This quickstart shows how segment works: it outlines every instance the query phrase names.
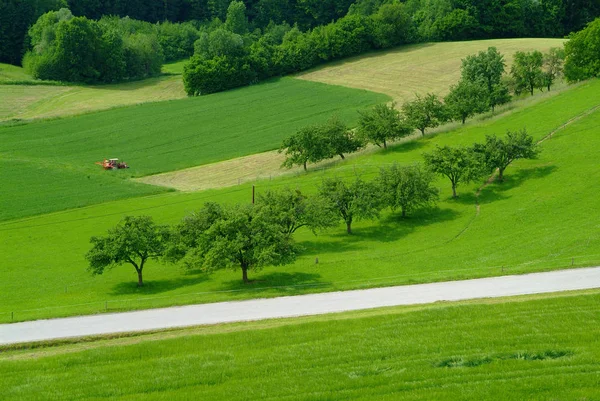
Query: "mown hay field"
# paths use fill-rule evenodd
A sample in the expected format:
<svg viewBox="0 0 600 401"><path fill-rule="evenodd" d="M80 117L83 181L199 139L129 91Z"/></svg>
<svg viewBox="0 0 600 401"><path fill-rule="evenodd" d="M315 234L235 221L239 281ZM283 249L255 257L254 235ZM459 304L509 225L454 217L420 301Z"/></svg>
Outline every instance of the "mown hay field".
<svg viewBox="0 0 600 401"><path fill-rule="evenodd" d="M6 249L3 253L4 267L0 273L0 292L5 294L0 314L1 321L10 321L12 311L16 320L153 307L178 304L218 301L413 283L491 276L598 264L600 260L600 223L595 216L600 205L595 184L600 178L597 163L600 139L596 133L600 120L600 80L594 80L549 97L545 101L513 110L506 116L467 125L456 130L397 145L386 151L375 152L340 163L333 168L198 193L170 193L109 203L37 217L0 223L0 241ZM251 272L250 278L258 281L250 285L242 285L240 272L225 270L208 276L197 271L186 271L176 266L151 263L145 270L145 288L137 289L133 267L125 266L93 278L86 271L85 254L89 248L89 237L104 233L125 215L148 214L165 223L175 223L207 201L230 202L251 202L253 183L258 196L269 188L293 187L309 193L316 191L323 177L336 175L352 179L357 173L366 179L374 178L382 165L422 161L422 153L440 145L470 145L491 133L499 134L525 128L538 140L554 132L544 143L539 159L515 162L506 172L506 182L489 184L477 198L474 193L485 181L459 186L459 199L452 199L449 182L441 177L435 184L441 189L441 200L437 208L416 213L403 220L397 213L384 212L378 221L356 222L352 237L341 226L315 236L307 231L297 232L296 239L305 250L293 265Z"/></svg>
<svg viewBox="0 0 600 401"><path fill-rule="evenodd" d="M505 400L596 400L600 394L598 376L600 314L597 307L600 297L599 291L453 304L444 304L376 310L325 316L209 327L21 351L4 351L0 356L0 383L4 400L89 399L133 400L238 400L259 399L282 400Z"/></svg>
<svg viewBox="0 0 600 401"><path fill-rule="evenodd" d="M370 90L387 94L400 104L414 98L415 94L435 93L442 96L448 93L449 87L457 82L460 77L461 59L493 46L504 55L508 72L512 63L514 53L518 51L527 51L538 50L544 52L553 47L562 47L564 39L550 39L524 38L522 39L501 39L458 42L432 43L405 46L381 52L372 53L328 64L305 73L297 74L298 78L314 81Z"/></svg>

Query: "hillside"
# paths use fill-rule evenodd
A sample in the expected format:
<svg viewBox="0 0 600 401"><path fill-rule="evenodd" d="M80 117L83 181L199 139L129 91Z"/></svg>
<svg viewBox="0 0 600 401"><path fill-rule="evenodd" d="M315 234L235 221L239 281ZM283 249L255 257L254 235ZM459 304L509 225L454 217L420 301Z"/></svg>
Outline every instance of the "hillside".
<svg viewBox="0 0 600 401"><path fill-rule="evenodd" d="M164 190L124 180L130 177L163 172L224 160L278 148L283 138L303 126L324 121L335 113L347 123L354 124L358 116L357 110L388 100L387 96L370 92L286 78L263 84L215 95L133 106L61 119L0 127L0 183L10 183L13 191L0 194L0 199L5 206L0 215L0 221L8 219L87 205L131 196L158 192ZM131 168L125 171L106 172L93 163L116 156L128 162Z"/></svg>
<svg viewBox="0 0 600 401"><path fill-rule="evenodd" d="M347 160L332 169L253 183L258 194L270 188L291 187L313 192L325 176L374 178L380 167L394 162L409 163L422 160L422 153L439 145L469 145L490 133L501 134L526 127L537 140L553 133L544 143L540 159L513 163L506 174L506 183L488 185L477 198L474 194L484 181L459 187L459 199L452 199L449 183L441 177L435 184L441 191L441 201L436 209L422 211L404 220L394 213L385 212L379 221L359 222L350 238L341 226L314 237L309 231L298 232L297 239L304 250L296 264L252 273L255 284L244 287L235 271L220 271L210 276L151 263L145 274L147 285L141 290L135 287L132 268L119 268L95 278L89 276L83 256L89 248L88 238L101 233L118 222L123 215L148 214L165 223L174 223L207 201L230 202L250 202L252 190L251 184L197 193L171 193L110 203L0 224L0 240L9 251L4 253L5 268L0 275L0 291L6 295L0 317L8 320L13 310L17 320L112 310L144 308L176 304L247 298L498 275L595 264L599 263L600 245L596 221L589 219L599 205L595 187L588 184L599 179L595 163L599 139L595 132L600 120L600 79L554 94L542 102L513 110L503 117L465 126L453 131L398 145L390 149Z"/></svg>
<svg viewBox="0 0 600 401"><path fill-rule="evenodd" d="M460 77L461 59L493 46L504 55L508 72L515 52L538 50L543 52L553 47L560 47L564 43L564 39L539 39L525 38L523 39L502 39L461 42L431 43L405 46L390 50L372 53L335 62L304 73L297 74L298 78L314 81L369 90L389 95L400 104L413 98L415 94L434 93L440 95L447 94L449 87L457 82Z"/></svg>

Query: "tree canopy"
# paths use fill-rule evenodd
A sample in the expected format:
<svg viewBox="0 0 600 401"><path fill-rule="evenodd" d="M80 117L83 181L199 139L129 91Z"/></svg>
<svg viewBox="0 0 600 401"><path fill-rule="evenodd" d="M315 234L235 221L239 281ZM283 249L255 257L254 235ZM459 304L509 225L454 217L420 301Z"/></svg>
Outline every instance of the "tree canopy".
<svg viewBox="0 0 600 401"><path fill-rule="evenodd" d="M359 112L360 114L357 131L358 135L364 142L371 143L381 147L386 148L389 141L396 140L411 134L412 130L401 118L400 112L396 108L393 102L391 105L381 104L375 106L370 110Z"/></svg>
<svg viewBox="0 0 600 401"><path fill-rule="evenodd" d="M565 76L568 81L573 82L600 76L600 18L597 18L581 31L571 35L569 39L565 44L565 52L566 60L564 68Z"/></svg>
<svg viewBox="0 0 600 401"><path fill-rule="evenodd" d="M527 90L532 96L534 93L534 89L544 85L542 68L543 64L543 55L540 51L524 52L515 52L514 62L511 68L511 74L515 82L515 89L517 93Z"/></svg>
<svg viewBox="0 0 600 401"><path fill-rule="evenodd" d="M436 146L436 149L423 155L425 161L425 165L433 172L446 177L450 180L452 187L453 197L457 197L456 189L459 184L470 182L482 176L483 169L480 161L471 148L464 147Z"/></svg>
<svg viewBox="0 0 600 401"><path fill-rule="evenodd" d="M501 138L494 135L487 135L485 143L481 144L474 144L474 151L482 156L483 161L489 172L492 172L497 169L498 171L498 178L501 183L504 179L504 171L514 160L521 159L531 159L537 157L539 150L532 136L528 135L525 129L514 132L508 131L505 137Z"/></svg>
<svg viewBox="0 0 600 401"><path fill-rule="evenodd" d="M88 270L95 275L103 274L106 269L125 264L131 264L136 270L138 277L138 286L143 286L143 270L148 260L158 260L164 256L170 240L171 234L168 226L156 224L150 216L126 216L116 227L109 230L106 236L100 237L93 236L90 240L92 247L86 255L89 265Z"/></svg>
<svg viewBox="0 0 600 401"><path fill-rule="evenodd" d="M415 100L404 103L402 107L402 111L408 125L417 129L421 132L423 137L427 128L434 128L446 121L446 110L443 104L435 94L427 94L423 96L417 94Z"/></svg>
<svg viewBox="0 0 600 401"><path fill-rule="evenodd" d="M460 80L458 84L451 86L450 93L444 98L448 114L453 120L461 121L464 125L467 118L472 117L473 115L487 111L490 107L489 94L484 82L480 80L475 82L464 80Z"/></svg>
<svg viewBox="0 0 600 401"><path fill-rule="evenodd" d="M431 172L425 169L419 164L401 166L395 163L391 166L381 168L378 179L378 183L381 188L383 203L388 206L393 210L400 209L403 217L406 217L408 213L420 208L434 205L439 197L439 192L437 188L433 186L434 176Z"/></svg>
<svg viewBox="0 0 600 401"><path fill-rule="evenodd" d="M331 206L342 220L346 223L347 233L352 235L352 223L356 220L377 218L382 207L381 198L377 186L373 183L364 181L358 176L349 184L340 178L336 177L324 179L318 191L322 197L328 200Z"/></svg>

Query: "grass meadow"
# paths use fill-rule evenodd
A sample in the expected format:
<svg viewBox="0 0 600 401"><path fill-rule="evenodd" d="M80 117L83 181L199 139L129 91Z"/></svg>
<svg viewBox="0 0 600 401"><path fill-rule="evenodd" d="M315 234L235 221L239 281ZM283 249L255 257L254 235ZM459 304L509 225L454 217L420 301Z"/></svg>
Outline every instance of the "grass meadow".
<svg viewBox="0 0 600 401"><path fill-rule="evenodd" d="M132 400L254 400L259 399L312 400L573 400L600 400L598 377L600 314L597 307L600 297L599 291L573 293L383 309L314 317L212 326L29 350L4 351L0 356L0 383L3 400L91 399Z"/></svg>
<svg viewBox="0 0 600 401"><path fill-rule="evenodd" d="M20 67L4 64L0 64L0 123L70 116L101 110L150 102L155 102L186 98L181 76L162 76L139 81L105 85L57 85L51 82L45 85L43 81L35 81ZM179 67L169 64L165 66L165 71Z"/></svg>
<svg viewBox="0 0 600 401"><path fill-rule="evenodd" d="M538 50L544 52L553 47L562 47L564 39L522 38L524 39L501 39L460 42L430 43L405 46L380 52L375 52L327 64L305 73L297 74L299 78L320 82L364 89L387 94L400 104L414 98L415 94L434 93L440 95L447 94L450 86L456 83L460 77L461 59L493 46L504 54L508 72L515 52Z"/></svg>
<svg viewBox="0 0 600 401"><path fill-rule="evenodd" d="M333 168L254 183L259 194L268 188L297 187L307 192L315 191L323 176L336 175L351 178L357 173L368 179L375 176L380 166L395 162L410 163L421 160L421 154L439 144L472 144L490 133L501 134L526 127L536 139L555 133L543 143L542 153L537 160L519 161L508 167L504 184L493 183L474 196L482 182L459 186L459 199L452 199L449 181L440 178L437 182L442 197L437 208L416 213L406 219L385 211L378 222L357 222L352 236L347 236L342 226L315 236L306 231L297 232L296 239L305 250L295 264L251 273L252 285L242 285L239 271L221 271L209 276L170 265L148 264L144 274L146 286L138 290L133 268L124 265L95 278L86 273L84 256L89 248L89 237L103 233L127 214L148 214L165 223L174 223L209 200L223 202L251 202L251 183L223 189L191 193L176 192L113 202L36 217L0 223L0 243L3 247L3 268L0 274L0 291L3 295L0 321L20 320L191 303L220 301L402 284L491 276L597 264L600 260L600 222L596 215L600 204L595 183L600 179L597 163L600 144L597 131L600 121L600 80L595 80L556 94L542 102L511 111L507 115L467 125L456 130L397 145L386 151L375 152L340 163Z"/></svg>
<svg viewBox="0 0 600 401"><path fill-rule="evenodd" d="M10 184L10 190L0 193L0 221L60 210L137 195L160 192L164 189L126 181L130 176L140 176L209 163L278 148L283 138L304 125L325 121L334 113L352 125L358 118L357 110L388 100L387 96L365 91L286 78L268 83L203 97L153 103L82 115L75 117L0 127L0 160L3 165L0 181L3 185ZM93 163L117 156L128 163L132 167L125 171L106 172Z"/></svg>

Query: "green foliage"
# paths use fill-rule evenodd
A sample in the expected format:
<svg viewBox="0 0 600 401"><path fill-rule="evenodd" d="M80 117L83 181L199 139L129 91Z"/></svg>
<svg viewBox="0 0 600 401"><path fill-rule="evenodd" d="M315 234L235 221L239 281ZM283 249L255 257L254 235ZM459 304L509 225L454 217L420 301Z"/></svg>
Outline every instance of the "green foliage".
<svg viewBox="0 0 600 401"><path fill-rule="evenodd" d="M378 183L381 189L383 204L390 207L393 210L400 209L403 217L416 209L433 206L439 198L439 192L437 188L433 186L434 176L431 172L423 168L418 164L402 166L395 163L389 167L382 167L379 172Z"/></svg>
<svg viewBox="0 0 600 401"><path fill-rule="evenodd" d="M345 123L335 116L326 121L326 123L304 127L293 135L285 139L279 150L280 153L285 151L286 159L281 167L291 168L295 165L303 165L305 172L307 169L307 163L316 163L320 161L338 156L345 160L344 154L355 152L364 146L363 142L355 136L353 132L349 130Z"/></svg>
<svg viewBox="0 0 600 401"><path fill-rule="evenodd" d="M319 189L319 194L330 203L331 206L346 225L347 233L352 235L352 222L360 220L368 220L378 218L382 205L380 192L378 187L374 183L365 181L357 176L349 185L341 178L336 177L324 179Z"/></svg>
<svg viewBox="0 0 600 401"><path fill-rule="evenodd" d="M544 58L542 80L548 91L550 91L551 87L558 78L563 75L564 68L565 52L564 48L551 48L548 53L544 54Z"/></svg>
<svg viewBox="0 0 600 401"><path fill-rule="evenodd" d="M242 57L246 54L244 47L244 42L242 36L222 28L218 28L208 33L202 33L194 45L194 53L202 58L207 60L219 57L226 56L231 58Z"/></svg>
<svg viewBox="0 0 600 401"><path fill-rule="evenodd" d="M93 83L101 82L107 83L130 79L144 78L160 74L163 58L163 52L156 34L143 32L133 33L128 31L129 22L108 18L100 22L81 17L73 18L69 10L63 9L57 12L50 12L41 16L36 24L32 26L29 32L33 49L24 56L24 64L28 71L34 78L59 81Z"/></svg>
<svg viewBox="0 0 600 401"><path fill-rule="evenodd" d="M565 54L566 60L564 68L565 70L565 78L570 82L581 81L593 77L600 76L600 18L598 18L587 25L587 27L579 32L572 34L569 39L565 44Z"/></svg>
<svg viewBox="0 0 600 401"><path fill-rule="evenodd" d="M426 166L430 170L435 173L446 177L450 180L452 187L453 197L457 197L456 189L459 183L468 183L482 177L483 173L481 162L472 149L462 146L455 147L447 146L436 146L435 150L423 154Z"/></svg>
<svg viewBox="0 0 600 401"><path fill-rule="evenodd" d="M542 70L544 57L542 53L538 51L533 51L531 52L516 52L514 58L514 62L511 68L511 75L514 80L516 93L520 93L524 91L529 91L532 96L535 88L543 87L544 83Z"/></svg>
<svg viewBox="0 0 600 401"><path fill-rule="evenodd" d="M374 41L377 48L387 48L413 42L415 39L415 35L410 15L406 9L405 4L398 2L383 4L372 17L374 28Z"/></svg>
<svg viewBox="0 0 600 401"><path fill-rule="evenodd" d="M498 169L498 178L500 182L504 181L504 171L512 162L518 159L535 159L539 153L539 148L536 144L532 136L527 134L527 131L524 129L516 132L507 132L506 138L500 138L494 135L486 135L486 143L474 145L474 150L482 159L484 164L490 173Z"/></svg>
<svg viewBox="0 0 600 401"><path fill-rule="evenodd" d="M400 113L395 107L395 103L390 104L392 105L380 104L367 111L359 112L358 132L357 135L364 143L372 143L387 149L387 142L399 139L407 136L411 134L412 130L401 117Z"/></svg>
<svg viewBox="0 0 600 401"><path fill-rule="evenodd" d="M186 231L202 232L196 239L195 245L191 250L193 257L187 257L187 262L190 267L203 269L208 272L224 268L241 268L244 283L248 282L248 270L257 270L265 266L274 266L283 265L293 262L296 257L297 250L290 236L284 233L279 220L253 205L237 205L225 207L219 211L214 220L207 229L205 224L211 218L195 218L184 220L182 225ZM206 211L199 214L205 216L210 211ZM188 226L199 223L199 227Z"/></svg>
<svg viewBox="0 0 600 401"><path fill-rule="evenodd" d="M345 159L344 154L356 152L364 146L363 142L357 138L355 134L349 129L345 123L336 116L334 116L328 120L325 124L319 126L319 134L322 138L327 149L327 158L331 158L339 155L341 159Z"/></svg>
<svg viewBox="0 0 600 401"><path fill-rule="evenodd" d="M449 94L445 97L444 101L447 108L447 112L449 117L454 120L460 121L464 124L469 117L487 111L490 107L489 94L485 82L481 81L472 82L462 79L458 84L451 86Z"/></svg>
<svg viewBox="0 0 600 401"><path fill-rule="evenodd" d="M475 55L471 55L462 60L461 73L462 79L473 82L481 81L485 82L490 93L493 91L494 86L500 84L502 76L505 71L505 65L504 56L498 52L495 47L489 47L486 52L482 51Z"/></svg>
<svg viewBox="0 0 600 401"><path fill-rule="evenodd" d="M417 94L415 100L404 103L402 107L402 111L406 120L407 125L418 129L424 137L427 128L434 128L446 121L446 111L442 102L438 99L437 95L429 93L423 96Z"/></svg>
<svg viewBox="0 0 600 401"><path fill-rule="evenodd" d="M242 35L248 32L248 23L246 15L246 5L241 1L232 0L227 9L227 16L225 22L225 28L233 33Z"/></svg>
<svg viewBox="0 0 600 401"><path fill-rule="evenodd" d="M438 19L432 24L430 36L435 39L444 41L461 40L469 40L480 35L480 28L477 19L467 10L459 9L455 9L444 16Z"/></svg>
<svg viewBox="0 0 600 401"><path fill-rule="evenodd" d="M103 237L94 236L90 240L92 248L86 255L89 265L88 270L95 275L102 274L108 268L128 263L134 267L138 275L138 286L143 286L143 270L146 262L153 259L157 260L163 257L170 238L170 230L168 226L157 225L150 216L127 216L114 228L109 230L107 235Z"/></svg>
<svg viewBox="0 0 600 401"><path fill-rule="evenodd" d="M175 24L167 21L159 24L156 26L158 41L161 47L164 57L167 62L180 60L192 56L194 52L194 43L199 37L199 33L192 24L188 23Z"/></svg>
<svg viewBox="0 0 600 401"><path fill-rule="evenodd" d="M307 227L315 234L319 230L335 226L338 223L339 219L332 207L324 198L317 196L309 196L302 194L300 190L293 190L287 187L282 190L269 190L264 193L259 195L256 204L261 209L261 213L270 216L281 228L283 234L289 237L301 227Z"/></svg>
<svg viewBox="0 0 600 401"><path fill-rule="evenodd" d="M197 55L191 58L184 68L183 80L185 89L188 95L195 96L210 94L241 86L248 85L256 79L255 73L251 68L247 59L236 58L227 56L218 56L211 59L206 59Z"/></svg>
<svg viewBox="0 0 600 401"><path fill-rule="evenodd" d="M315 163L328 158L328 145L324 137L321 133L320 127L316 125L312 125L300 129L293 135L284 140L279 150L280 154L285 151L286 160L283 162L282 167L290 168L296 165L302 165L305 171L307 170L307 163Z"/></svg>

